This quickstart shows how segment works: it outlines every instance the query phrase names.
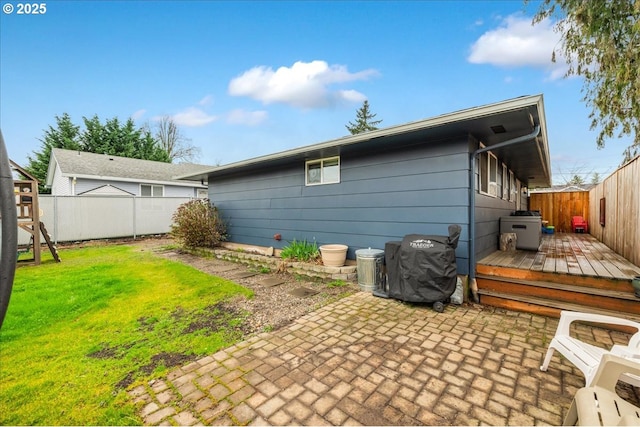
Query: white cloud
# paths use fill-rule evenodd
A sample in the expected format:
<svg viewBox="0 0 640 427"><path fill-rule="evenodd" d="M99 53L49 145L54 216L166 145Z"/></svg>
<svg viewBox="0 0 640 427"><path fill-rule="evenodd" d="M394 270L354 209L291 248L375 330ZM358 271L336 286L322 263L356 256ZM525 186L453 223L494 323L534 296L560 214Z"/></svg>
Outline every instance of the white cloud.
<svg viewBox="0 0 640 427"><path fill-rule="evenodd" d="M498 28L485 32L471 47L471 51L468 57L468 61L475 64L489 64L502 67L515 67L530 66L547 70L550 79L557 79L563 76L567 68L565 61L559 57L555 63L551 61L551 56L554 50L560 46L560 35L554 31L552 23L547 19L535 25L531 25L532 19L519 15L511 15L503 20Z"/></svg>
<svg viewBox="0 0 640 427"><path fill-rule="evenodd" d="M203 126L218 120L217 116L207 114L207 113L200 109L195 107L189 107L183 111L175 114L171 116L171 117L176 124L189 127L196 127Z"/></svg>
<svg viewBox="0 0 640 427"><path fill-rule="evenodd" d="M206 95L205 97L201 99L198 103L198 105L203 106L207 106L212 104L214 100L213 95Z"/></svg>
<svg viewBox="0 0 640 427"><path fill-rule="evenodd" d="M354 90L343 90L338 92L341 98L351 102L355 102L360 103L367 99L367 97L361 93Z"/></svg>
<svg viewBox="0 0 640 427"><path fill-rule="evenodd" d="M298 61L290 67L281 67L274 71L272 67L262 66L254 67L229 82L229 94L233 96L248 96L265 104L276 103L282 103L303 108L314 108L330 106L343 101L363 100L365 96L353 90L331 90L331 85L367 79L379 74L376 70L370 69L354 73L349 72L346 66L340 65L330 65L324 61L317 60L307 63Z"/></svg>
<svg viewBox="0 0 640 427"><path fill-rule="evenodd" d="M145 114L147 110L145 109L141 109L136 111L132 114L131 115L131 119L135 120L133 121L141 119Z"/></svg>
<svg viewBox="0 0 640 427"><path fill-rule="evenodd" d="M255 111L248 111L240 109L235 109L227 114L227 122L231 124L240 125L254 126L258 125L262 123L266 120L268 116L267 112L263 110Z"/></svg>

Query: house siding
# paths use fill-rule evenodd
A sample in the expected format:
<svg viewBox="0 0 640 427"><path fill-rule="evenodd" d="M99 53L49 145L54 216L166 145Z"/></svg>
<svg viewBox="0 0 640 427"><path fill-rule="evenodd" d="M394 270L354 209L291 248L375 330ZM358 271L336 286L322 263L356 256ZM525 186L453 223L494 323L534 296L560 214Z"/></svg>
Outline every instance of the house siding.
<svg viewBox="0 0 640 427"><path fill-rule="evenodd" d="M349 258L355 258L355 250L368 247L384 249L385 242L402 239L404 235L413 233L439 235L447 235L449 224L458 224L463 228L457 251L459 274L468 274L468 205L469 143L467 138L416 144L379 151L355 152L343 152L340 157L341 165L340 183L305 187L305 172L304 161L282 168L209 179L209 198L218 206L223 217L227 222L231 241L253 245L283 247L293 239L315 241L319 244L340 243L349 245ZM279 242L273 239L274 234L281 234L283 240Z"/></svg>
<svg viewBox="0 0 640 427"><path fill-rule="evenodd" d="M75 191L75 195L96 189L105 185L110 185L118 188L136 196L140 196L140 183L132 182L126 182L114 180L77 179ZM164 197L195 197L196 190L192 187L164 185ZM52 194L57 195L61 195L63 194L55 193L52 190Z"/></svg>
<svg viewBox="0 0 640 427"><path fill-rule="evenodd" d="M196 197L196 192L195 188L191 187L174 186L168 185L164 185L164 197Z"/></svg>
<svg viewBox="0 0 640 427"><path fill-rule="evenodd" d="M478 260L496 251L499 246L499 226L500 228L499 219L503 216L509 216L515 209L515 202L511 202L502 199L481 194L476 192L476 210L475 247L476 259Z"/></svg>
<svg viewBox="0 0 640 427"><path fill-rule="evenodd" d="M81 194L85 192L90 191L102 186L106 185L110 185L135 195L139 195L139 184L137 183L114 181L116 180L96 180L92 179L78 178L76 181L75 191L75 195Z"/></svg>
<svg viewBox="0 0 640 427"><path fill-rule="evenodd" d="M71 179L68 177L64 177L58 164L56 162L55 166L54 175L52 182L51 192L54 194L65 195L71 195Z"/></svg>

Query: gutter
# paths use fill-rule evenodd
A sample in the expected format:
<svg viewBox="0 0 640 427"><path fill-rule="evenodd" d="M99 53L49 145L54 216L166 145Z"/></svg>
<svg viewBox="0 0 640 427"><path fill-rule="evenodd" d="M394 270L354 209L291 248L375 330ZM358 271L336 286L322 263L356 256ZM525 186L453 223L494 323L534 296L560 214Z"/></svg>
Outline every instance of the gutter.
<svg viewBox="0 0 640 427"><path fill-rule="evenodd" d="M469 217L469 262L470 286L473 296L474 302L478 303L479 299L477 291L476 275L475 268L476 263L475 248L475 210L476 204L475 200L476 196L475 179L476 168L475 161L478 155L485 152L508 146L530 141L534 140L539 135L541 128L538 123L530 134L525 135L508 140L502 142L488 147L480 148L474 151L470 158L471 167L470 178L470 196L469 204L470 208Z"/></svg>

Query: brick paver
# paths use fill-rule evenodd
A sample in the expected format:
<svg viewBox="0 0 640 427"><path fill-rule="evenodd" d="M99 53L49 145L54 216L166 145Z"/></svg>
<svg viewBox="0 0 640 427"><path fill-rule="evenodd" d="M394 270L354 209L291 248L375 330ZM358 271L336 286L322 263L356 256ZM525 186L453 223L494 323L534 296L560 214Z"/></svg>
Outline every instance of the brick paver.
<svg viewBox="0 0 640 427"><path fill-rule="evenodd" d="M287 327L271 333L264 333L170 372L165 376L128 392L140 408L139 414L146 425L292 425L518 425L561 424L576 389L585 384L582 374L556 353L547 373L538 370L547 346L557 327L557 319L472 305L448 305L444 313L434 312L430 307L377 298L368 293L360 292L304 316ZM628 339L624 334L581 326L582 338L595 344L608 345Z"/></svg>

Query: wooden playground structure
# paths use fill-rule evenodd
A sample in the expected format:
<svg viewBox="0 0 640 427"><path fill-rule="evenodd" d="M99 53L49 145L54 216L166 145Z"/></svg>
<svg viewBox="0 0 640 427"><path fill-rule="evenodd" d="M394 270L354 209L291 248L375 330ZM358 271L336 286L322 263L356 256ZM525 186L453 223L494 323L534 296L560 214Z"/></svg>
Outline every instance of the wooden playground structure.
<svg viewBox="0 0 640 427"><path fill-rule="evenodd" d="M56 262L61 262L56 248L53 244L45 226L39 219L42 215L38 201L38 181L24 169L10 159L10 164L14 178L14 191L16 202L17 212L18 228L24 230L30 234L29 244L18 247L18 263L33 263L37 265L41 263L41 249L42 241L41 237L43 237ZM22 255L32 253L32 258L26 258Z"/></svg>

